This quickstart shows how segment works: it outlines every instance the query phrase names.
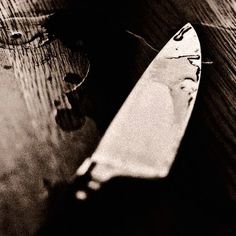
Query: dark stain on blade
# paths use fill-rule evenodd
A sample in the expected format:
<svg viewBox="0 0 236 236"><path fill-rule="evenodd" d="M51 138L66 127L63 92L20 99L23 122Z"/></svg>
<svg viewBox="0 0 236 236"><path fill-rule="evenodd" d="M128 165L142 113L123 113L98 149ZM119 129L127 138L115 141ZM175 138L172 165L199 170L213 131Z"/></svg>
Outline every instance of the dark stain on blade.
<svg viewBox="0 0 236 236"><path fill-rule="evenodd" d="M189 27L181 29L179 33L173 38L175 41L179 41L183 40L184 34L190 30L191 29L193 28L190 26Z"/></svg>
<svg viewBox="0 0 236 236"><path fill-rule="evenodd" d="M201 56L199 55L182 55L184 56L172 57L167 57L167 59L172 59L170 60L174 59L187 58L187 59L191 65L195 66L196 67L197 67L196 75L197 81L199 81L201 72L201 68L195 64L194 64L192 60L200 60Z"/></svg>
<svg viewBox="0 0 236 236"><path fill-rule="evenodd" d="M173 57L167 57L167 59L175 59L186 58L190 61L191 65L193 63L189 60L199 60L200 59L200 55L181 55L183 56Z"/></svg>
<svg viewBox="0 0 236 236"><path fill-rule="evenodd" d="M199 60L200 59L200 55L196 55L195 58L189 57L188 58L188 59L191 64L192 65L196 67L197 67L196 76L198 82L200 78L200 76L201 71L200 67L194 64L192 60L191 62L191 59Z"/></svg>
<svg viewBox="0 0 236 236"><path fill-rule="evenodd" d="M189 107L193 99L193 97L190 97L188 101L188 105Z"/></svg>
<svg viewBox="0 0 236 236"><path fill-rule="evenodd" d="M192 78L188 77L187 77L183 79L186 80L190 80L194 82L196 81Z"/></svg>
<svg viewBox="0 0 236 236"><path fill-rule="evenodd" d="M197 78L197 82L198 80L199 82L201 70L199 66L198 66L196 74Z"/></svg>

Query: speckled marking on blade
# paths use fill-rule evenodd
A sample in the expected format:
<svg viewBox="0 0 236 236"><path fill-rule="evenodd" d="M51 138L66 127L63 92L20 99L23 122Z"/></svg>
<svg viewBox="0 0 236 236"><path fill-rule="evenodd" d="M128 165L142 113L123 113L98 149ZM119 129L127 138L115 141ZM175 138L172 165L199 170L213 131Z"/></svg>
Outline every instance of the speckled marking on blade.
<svg viewBox="0 0 236 236"><path fill-rule="evenodd" d="M190 24L187 24L170 40L153 61L138 82L111 124L100 143L91 160L96 162L97 166L93 169L92 174L94 178L101 181L105 181L109 179L113 176L120 175L147 178L154 178L163 177L167 175L175 158L180 142L183 136L190 116L193 108L198 88L201 69L201 55L200 44L196 32Z"/></svg>

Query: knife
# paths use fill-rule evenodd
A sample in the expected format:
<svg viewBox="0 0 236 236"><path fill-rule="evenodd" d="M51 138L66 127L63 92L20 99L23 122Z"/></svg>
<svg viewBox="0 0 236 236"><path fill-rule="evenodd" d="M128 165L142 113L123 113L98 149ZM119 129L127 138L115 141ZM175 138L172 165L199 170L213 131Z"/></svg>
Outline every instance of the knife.
<svg viewBox="0 0 236 236"><path fill-rule="evenodd" d="M76 176L82 180L85 175L86 183L81 184L75 196L81 200L85 200L88 196L88 192L99 189L101 184L116 176L124 176L138 178L162 178L167 176L177 153L180 143L184 135L195 101L198 89L201 72L201 52L200 43L196 32L189 22L183 28L178 31L153 60L135 86L107 130L100 142L97 148L91 157L86 159L76 172Z"/></svg>

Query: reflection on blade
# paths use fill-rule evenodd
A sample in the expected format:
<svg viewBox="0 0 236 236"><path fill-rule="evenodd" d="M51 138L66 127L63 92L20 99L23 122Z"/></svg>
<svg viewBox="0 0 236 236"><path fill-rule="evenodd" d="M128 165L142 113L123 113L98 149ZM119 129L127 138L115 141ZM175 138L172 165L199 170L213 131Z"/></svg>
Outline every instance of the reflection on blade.
<svg viewBox="0 0 236 236"><path fill-rule="evenodd" d="M118 175L148 178L156 178L163 177L167 175L173 162L193 108L199 84L201 68L201 57L200 44L196 32L190 24L187 24L171 39L152 62L134 88L108 129L91 159L86 161L77 172L81 174L91 162L98 163L91 172L94 179L102 182L107 180L114 176Z"/></svg>

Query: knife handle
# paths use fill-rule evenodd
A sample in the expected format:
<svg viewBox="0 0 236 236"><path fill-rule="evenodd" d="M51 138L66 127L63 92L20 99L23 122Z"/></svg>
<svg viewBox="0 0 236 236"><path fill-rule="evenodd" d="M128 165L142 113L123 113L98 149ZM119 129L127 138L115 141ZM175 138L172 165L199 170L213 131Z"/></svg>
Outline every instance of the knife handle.
<svg viewBox="0 0 236 236"><path fill-rule="evenodd" d="M118 167L120 166L115 164L117 163L108 163L97 162L95 161L91 158L87 158L78 169L76 173L76 180L78 188L78 190L76 193L76 197L81 200L86 200L89 192L94 191L100 189L101 185L106 182L115 177L121 176L125 177L142 177L142 174L140 174L136 171L132 171L129 169L123 169Z"/></svg>
<svg viewBox="0 0 236 236"><path fill-rule="evenodd" d="M89 158L87 158L76 172L76 176L74 180L74 183L77 189L76 190L76 198L79 200L86 200L92 192L96 191L96 190L100 189L101 185L101 182L93 178L92 172L97 164L96 162L91 161L91 159Z"/></svg>

